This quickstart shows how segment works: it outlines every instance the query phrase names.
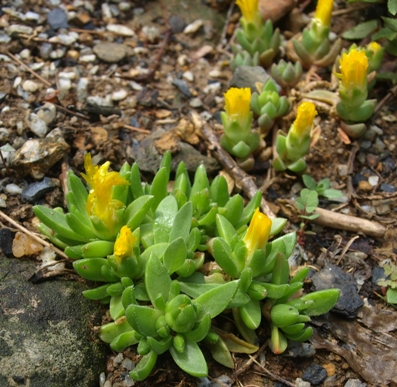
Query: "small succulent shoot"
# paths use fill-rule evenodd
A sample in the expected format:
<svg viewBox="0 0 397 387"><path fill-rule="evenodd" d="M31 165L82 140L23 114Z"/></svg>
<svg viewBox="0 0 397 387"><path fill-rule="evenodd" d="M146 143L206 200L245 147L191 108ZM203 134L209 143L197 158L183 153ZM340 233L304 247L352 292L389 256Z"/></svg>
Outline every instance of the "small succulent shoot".
<svg viewBox="0 0 397 387"><path fill-rule="evenodd" d="M322 67L326 67L334 63L336 57L339 53L342 47L342 43L341 39L338 39L331 45L329 38L330 27L333 7L333 0L319 0L316 8L315 15L310 24L302 33L302 36L300 40L295 39L292 41L295 52L305 68L310 68L310 66L314 65Z"/></svg>
<svg viewBox="0 0 397 387"><path fill-rule="evenodd" d="M254 92L251 98L251 107L253 111L258 117L258 122L260 129L260 136L265 138L273 126L276 119L288 113L291 105L286 96L280 96L278 88L273 79L269 78L264 84L257 84L258 92Z"/></svg>
<svg viewBox="0 0 397 387"><path fill-rule="evenodd" d="M231 70L234 72L238 66L259 66L260 64L259 53L257 52L252 55L246 51L240 49L235 46L233 47L234 57L231 59L230 64Z"/></svg>
<svg viewBox="0 0 397 387"><path fill-rule="evenodd" d="M339 91L340 101L337 105L337 113L343 121L342 129L352 138L357 138L364 134L366 127L363 122L371 117L376 106L376 100L367 100L368 92L368 78L367 76L369 64L365 51L354 48L347 53L343 53L340 62L340 73L335 74L340 80Z"/></svg>
<svg viewBox="0 0 397 387"><path fill-rule="evenodd" d="M264 68L269 67L278 53L280 44L280 33L278 29L274 30L271 20L267 20L264 24L262 16L258 8L258 0L237 0L236 3L239 7L243 15L240 20L242 28L237 31L236 39L244 51L248 52L254 59L255 54L259 54L259 62Z"/></svg>
<svg viewBox="0 0 397 387"><path fill-rule="evenodd" d="M299 274L289 280L288 258L296 245L296 233L287 234L269 241L285 227L286 219L270 219L258 209L262 196L259 190L246 206L241 195L229 195L226 179L220 175L210 183L204 165L198 168L191 183L184 162L179 164L172 192L168 192L172 156L167 151L151 184L142 185L139 166L124 164L119 172L109 172L109 163L94 167L90 156L86 156L84 178L89 187L71 171L68 176L67 213L60 208L53 209L43 206L35 206L34 211L41 222L39 229L72 259L75 271L85 279L103 283L97 287L83 292L85 298L109 305L109 313L112 321L100 327L99 337L115 351L122 351L135 344L142 359L129 375L136 381L145 380L155 367L158 356L168 351L175 362L183 371L196 377L205 377L208 373L208 366L201 348L207 346L215 360L228 367L235 367L231 352L254 353L258 348L259 340L255 331L265 318L271 325L273 351L282 353L286 339L301 341L309 337L312 331L305 324L311 315L325 313L336 301L336 290L331 290L331 294L308 294L297 300L289 300L302 286L303 278L307 273ZM223 119L234 140L250 139L252 114L249 110L250 93L236 89L237 98L228 99ZM212 327L212 320L229 308L243 339L227 333L223 334ZM205 275L201 272L206 250L215 258L215 262L207 262L215 267Z"/></svg>
<svg viewBox="0 0 397 387"><path fill-rule="evenodd" d="M252 153L256 150L259 144L259 137L258 133L251 130L252 120L253 115L250 109L251 93L250 88L230 88L225 94L225 112L221 112L221 117L224 128L224 133L221 137L220 142L223 148L232 155L236 156L241 163L251 159L253 167Z"/></svg>
<svg viewBox="0 0 397 387"><path fill-rule="evenodd" d="M317 114L315 106L312 102L304 102L298 107L297 118L291 126L287 135L285 135L279 132L276 141L276 145L277 155L273 162L273 167L278 171L283 171L288 169L294 172L302 172L306 167L306 162L303 157L309 152L311 143L311 135L314 119Z"/></svg>
<svg viewBox="0 0 397 387"><path fill-rule="evenodd" d="M383 60L384 52L384 48L374 41L372 41L365 46L365 52L368 59L368 71L367 69L368 74L369 74L380 69Z"/></svg>
<svg viewBox="0 0 397 387"><path fill-rule="evenodd" d="M287 89L294 87L300 80L302 76L302 71L303 73L301 62L298 61L294 64L290 62L287 62L282 59L277 64L273 63L271 67L271 74L273 78L282 88Z"/></svg>

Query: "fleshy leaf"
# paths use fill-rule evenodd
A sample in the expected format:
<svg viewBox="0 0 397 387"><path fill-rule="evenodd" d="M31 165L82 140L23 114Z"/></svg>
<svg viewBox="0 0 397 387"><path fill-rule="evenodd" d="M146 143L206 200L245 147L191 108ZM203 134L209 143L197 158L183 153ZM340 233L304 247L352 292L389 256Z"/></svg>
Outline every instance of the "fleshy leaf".
<svg viewBox="0 0 397 387"><path fill-rule="evenodd" d="M156 303L156 299L160 293L166 302L168 298L171 285L171 279L166 268L162 263L158 257L158 256L152 253L147 263L145 274L145 283L147 292L150 299L153 305Z"/></svg>
<svg viewBox="0 0 397 387"><path fill-rule="evenodd" d="M176 363L182 370L191 375L197 377L205 377L208 373L208 369L206 361L202 352L197 343L187 341L185 345L184 351L181 353L177 351L171 346L170 348L170 352L173 358Z"/></svg>

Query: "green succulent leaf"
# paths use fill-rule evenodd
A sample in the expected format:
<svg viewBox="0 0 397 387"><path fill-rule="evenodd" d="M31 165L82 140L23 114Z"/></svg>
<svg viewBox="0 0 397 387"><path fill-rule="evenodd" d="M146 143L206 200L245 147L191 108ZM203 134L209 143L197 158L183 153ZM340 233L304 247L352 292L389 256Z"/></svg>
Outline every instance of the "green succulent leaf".
<svg viewBox="0 0 397 387"><path fill-rule="evenodd" d="M121 317L124 316L125 312L122 301L122 297L123 296L120 295L116 296L112 296L110 300L109 309L109 313L113 320L115 320L115 321Z"/></svg>
<svg viewBox="0 0 397 387"><path fill-rule="evenodd" d="M186 245L183 238L179 236L179 238L173 240L168 246L164 252L163 263L169 274L171 275L181 267L185 261L187 253Z"/></svg>
<svg viewBox="0 0 397 387"><path fill-rule="evenodd" d="M201 295L192 301L194 304L198 304L202 306L201 312L197 318L199 322L204 318L206 313L210 314L211 318L215 317L224 311L229 304L233 298L237 290L239 285L239 281L231 281L231 282L224 284L212 289Z"/></svg>
<svg viewBox="0 0 397 387"><path fill-rule="evenodd" d="M152 208L154 212L160 203L167 195L167 187L169 179L169 172L166 167L162 167L157 173L154 178L150 189L150 193L154 198L152 204Z"/></svg>
<svg viewBox="0 0 397 387"><path fill-rule="evenodd" d="M147 293L153 305L156 303L156 299L160 293L166 302L168 298L172 280L171 279L166 268L160 260L156 254L152 253L147 263L145 273L145 282Z"/></svg>
<svg viewBox="0 0 397 387"><path fill-rule="evenodd" d="M234 368L234 362L229 349L225 342L222 338L219 337L215 344L209 345L209 346L212 356L217 362L229 368Z"/></svg>
<svg viewBox="0 0 397 387"><path fill-rule="evenodd" d="M220 207L222 207L226 205L226 204L229 200L230 196L229 194L227 182L224 176L216 176L212 182L210 188L210 192L211 200L215 203Z"/></svg>
<svg viewBox="0 0 397 387"><path fill-rule="evenodd" d="M241 317L242 320L246 326L250 329L254 330L258 328L260 324L262 315L261 310L260 303L259 301L254 299L250 299L250 301L246 304L240 307L239 310Z"/></svg>
<svg viewBox="0 0 397 387"><path fill-rule="evenodd" d="M157 337L156 320L163 314L158 310L147 306L139 305L132 305L127 308L126 313L127 320L131 327L136 331L142 335L146 337Z"/></svg>
<svg viewBox="0 0 397 387"><path fill-rule="evenodd" d="M114 340L120 335L127 332L133 332L133 330L126 320L121 323L117 323L113 322L105 324L100 327L99 334L100 339L106 343L110 343Z"/></svg>
<svg viewBox="0 0 397 387"><path fill-rule="evenodd" d="M223 216L218 214L216 217L216 226L218 234L221 237L226 241L226 243L230 245L232 241L232 238L236 235L236 231L234 227L227 218Z"/></svg>
<svg viewBox="0 0 397 387"><path fill-rule="evenodd" d="M170 232L169 241L172 242L181 236L185 242L188 239L192 222L193 211L193 207L191 202L186 202L182 207L177 213L176 215Z"/></svg>
<svg viewBox="0 0 397 387"><path fill-rule="evenodd" d="M325 290L321 290L310 293L301 297L301 300L306 301L313 301L313 304L308 307L305 311L305 314L309 316L317 316L326 313L334 307L339 298L340 293L340 289L329 289Z"/></svg>
<svg viewBox="0 0 397 387"><path fill-rule="evenodd" d="M126 225L132 230L134 230L140 225L151 208L155 197L148 195L142 195L136 199L130 204L128 206L125 211L124 218L125 216Z"/></svg>
<svg viewBox="0 0 397 387"><path fill-rule="evenodd" d="M104 298L108 297L107 289L110 285L111 284L106 284L93 289L89 289L82 292L84 297L91 300L100 300Z"/></svg>
<svg viewBox="0 0 397 387"><path fill-rule="evenodd" d="M160 202L155 212L154 217L153 231L154 239L154 243L169 242L170 236L171 231L173 227L178 210L178 206L175 197L169 195Z"/></svg>
<svg viewBox="0 0 397 387"><path fill-rule="evenodd" d="M114 282L120 280L116 275L111 275L109 279L109 275L103 273L102 268L106 267L110 270L109 264L107 260L103 258L88 258L84 259L81 259L77 261L73 262L73 266L76 272L82 277L89 280L101 282Z"/></svg>
<svg viewBox="0 0 397 387"><path fill-rule="evenodd" d="M208 368L203 354L197 343L187 341L185 345L185 349L182 353L178 352L174 347L170 346L170 351L171 355L176 363L182 370L191 375L197 377L203 377L207 376L208 372Z"/></svg>
<svg viewBox="0 0 397 387"><path fill-rule="evenodd" d="M114 351L121 352L125 350L127 348L138 343L139 341L137 340L135 336L136 332L135 331L131 329L131 331L126 332L122 333L112 340L110 344L110 346Z"/></svg>
<svg viewBox="0 0 397 387"><path fill-rule="evenodd" d="M147 378L153 369L156 363L157 359L158 356L156 352L152 351L149 352L149 353L142 357L142 358L134 370L130 372L130 376L133 380L138 381L142 381Z"/></svg>
<svg viewBox="0 0 397 387"><path fill-rule="evenodd" d="M280 304L272 307L270 315L273 323L276 327L282 328L296 323L299 315L299 311L294 307L290 305L284 304Z"/></svg>
<svg viewBox="0 0 397 387"><path fill-rule="evenodd" d="M223 238L219 237L214 239L212 247L214 257L216 261L219 265L225 272L227 274L233 278L239 278L241 273L235 259L233 258L233 254L230 247Z"/></svg>

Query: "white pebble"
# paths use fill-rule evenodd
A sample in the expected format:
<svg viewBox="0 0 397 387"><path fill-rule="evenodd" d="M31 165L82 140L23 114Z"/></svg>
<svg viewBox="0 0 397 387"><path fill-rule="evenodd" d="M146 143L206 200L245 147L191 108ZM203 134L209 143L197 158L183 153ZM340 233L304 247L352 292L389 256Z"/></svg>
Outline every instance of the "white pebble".
<svg viewBox="0 0 397 387"><path fill-rule="evenodd" d="M127 358L125 358L122 362L121 364L126 370L131 371L134 367L135 369L135 365L134 363L131 359Z"/></svg>
<svg viewBox="0 0 397 387"><path fill-rule="evenodd" d="M192 72L190 71L185 71L182 76L185 80L192 82L194 81L194 76Z"/></svg>
<svg viewBox="0 0 397 387"><path fill-rule="evenodd" d="M25 15L25 19L27 20L34 21L38 21L40 19L40 15L38 13L30 11L28 11Z"/></svg>
<svg viewBox="0 0 397 387"><path fill-rule="evenodd" d="M104 387L104 385L106 380L106 376L104 372L102 372L102 374L101 372L99 376L100 380L99 380L100 382L100 387Z"/></svg>
<svg viewBox="0 0 397 387"><path fill-rule="evenodd" d="M208 75L212 78L219 78L223 75L222 74L219 70L215 69L211 71L210 71Z"/></svg>
<svg viewBox="0 0 397 387"><path fill-rule="evenodd" d="M5 201L0 195L0 208L6 208L7 206Z"/></svg>
<svg viewBox="0 0 397 387"><path fill-rule="evenodd" d="M106 28L108 31L113 32L119 35L124 36L132 37L135 36L135 32L131 29L123 25L115 24L108 24Z"/></svg>
<svg viewBox="0 0 397 387"><path fill-rule="evenodd" d="M183 32L186 34L191 34L195 33L202 27L204 23L202 19L198 19L186 26Z"/></svg>
<svg viewBox="0 0 397 387"><path fill-rule="evenodd" d="M126 98L128 94L126 90L125 89L121 89L112 93L112 97L111 97L113 101L120 101Z"/></svg>
<svg viewBox="0 0 397 387"><path fill-rule="evenodd" d="M70 72L60 72L58 75L59 78L69 79L72 80L76 78L76 73L72 71Z"/></svg>
<svg viewBox="0 0 397 387"><path fill-rule="evenodd" d="M26 80L22 85L23 90L33 93L38 90L39 86L36 82L30 80Z"/></svg>
<svg viewBox="0 0 397 387"><path fill-rule="evenodd" d="M368 182L373 186L376 186L377 185L379 181L379 177L377 176L371 176L368 178Z"/></svg>
<svg viewBox="0 0 397 387"><path fill-rule="evenodd" d="M220 82L216 82L211 84L210 84L206 86L203 90L203 92L207 94L210 93L216 93L220 90L221 86Z"/></svg>
<svg viewBox="0 0 397 387"><path fill-rule="evenodd" d="M39 137L43 138L47 134L48 128L46 123L42 120L34 113L30 113L30 114L27 119L27 124L31 131L37 135Z"/></svg>
<svg viewBox="0 0 397 387"><path fill-rule="evenodd" d="M113 365L116 367L120 365L123 359L124 358L123 353L119 353L113 360Z"/></svg>
<svg viewBox="0 0 397 387"><path fill-rule="evenodd" d="M63 78L59 78L58 82L60 90L63 92L66 92L70 90L72 86L72 83L70 79Z"/></svg>
<svg viewBox="0 0 397 387"><path fill-rule="evenodd" d="M29 49L23 49L19 54L22 59L26 59L30 58L31 52Z"/></svg>
<svg viewBox="0 0 397 387"><path fill-rule="evenodd" d="M92 54L88 54L90 55L84 55L79 58L79 61L82 62L87 63L91 63L95 61L96 59L96 55Z"/></svg>
<svg viewBox="0 0 397 387"><path fill-rule="evenodd" d="M6 192L12 195L21 194L22 192L22 188L15 184L7 184L5 187Z"/></svg>
<svg viewBox="0 0 397 387"><path fill-rule="evenodd" d="M50 103L45 103L40 109L37 113L37 116L42 120L48 125L49 125L55 120L56 116L56 108L54 104Z"/></svg>
<svg viewBox="0 0 397 387"><path fill-rule="evenodd" d="M59 59L63 57L65 55L66 51L66 47L61 47L56 49L50 52L50 58L55 59Z"/></svg>
<svg viewBox="0 0 397 387"><path fill-rule="evenodd" d="M16 77L13 84L13 88L17 88L22 82L22 78L19 76L17 77Z"/></svg>
<svg viewBox="0 0 397 387"><path fill-rule="evenodd" d="M156 27L143 26L142 31L146 36L149 41L153 43L154 41L155 43L156 39L160 38L160 33L158 28Z"/></svg>

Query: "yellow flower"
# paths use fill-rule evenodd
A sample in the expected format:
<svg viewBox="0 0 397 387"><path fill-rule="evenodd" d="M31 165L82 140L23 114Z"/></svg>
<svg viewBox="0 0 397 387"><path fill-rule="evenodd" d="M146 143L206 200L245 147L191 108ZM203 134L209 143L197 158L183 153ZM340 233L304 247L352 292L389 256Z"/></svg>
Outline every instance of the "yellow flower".
<svg viewBox="0 0 397 387"><path fill-rule="evenodd" d="M367 88L367 80L368 58L363 50L352 49L349 53L343 53L342 57L340 60L340 66L341 74L336 74L341 80L341 86L346 90L350 90L356 87L363 90Z"/></svg>
<svg viewBox="0 0 397 387"><path fill-rule="evenodd" d="M246 119L249 115L250 111L251 89L249 88L231 88L224 94L225 100L225 106L226 114L231 118L238 119Z"/></svg>
<svg viewBox="0 0 397 387"><path fill-rule="evenodd" d="M128 185L129 183L126 179L122 178L118 172L107 172L111 162L104 163L101 167L92 164L91 154L87 153L85 157L84 163L86 174L82 173L83 178L87 181L91 189L88 196L86 207L89 215L94 215L101 219L111 232L112 232L117 221L115 211L123 207L125 205L120 201L112 198L113 192L113 187L120 185Z"/></svg>
<svg viewBox="0 0 397 387"><path fill-rule="evenodd" d="M123 226L120 231L119 235L115 243L114 248L114 254L119 264L124 258L132 256L133 252L133 247L137 240L137 239L132 233L129 227Z"/></svg>
<svg viewBox="0 0 397 387"><path fill-rule="evenodd" d="M258 0L236 0L236 5L238 5L241 11L246 22L254 22L257 14L258 12Z"/></svg>
<svg viewBox="0 0 397 387"><path fill-rule="evenodd" d="M372 52L375 53L376 53L383 48L376 42L371 42L367 45L367 49Z"/></svg>
<svg viewBox="0 0 397 387"><path fill-rule="evenodd" d="M259 208L257 208L251 220L249 227L245 236L244 241L248 249L248 255L251 255L255 250L260 249L267 243L272 225L272 221L264 214L259 211Z"/></svg>
<svg viewBox="0 0 397 387"><path fill-rule="evenodd" d="M318 0L318 1L315 13L315 19L319 20L324 27L326 27L330 26L332 14L333 6L333 0Z"/></svg>
<svg viewBox="0 0 397 387"><path fill-rule="evenodd" d="M299 138L303 137L310 134L313 123L314 118L317 114L315 106L312 102L304 102L298 106L297 117L292 126L292 131L296 133Z"/></svg>

